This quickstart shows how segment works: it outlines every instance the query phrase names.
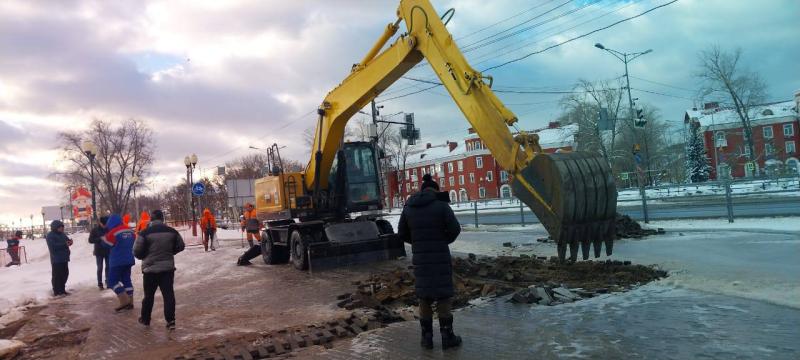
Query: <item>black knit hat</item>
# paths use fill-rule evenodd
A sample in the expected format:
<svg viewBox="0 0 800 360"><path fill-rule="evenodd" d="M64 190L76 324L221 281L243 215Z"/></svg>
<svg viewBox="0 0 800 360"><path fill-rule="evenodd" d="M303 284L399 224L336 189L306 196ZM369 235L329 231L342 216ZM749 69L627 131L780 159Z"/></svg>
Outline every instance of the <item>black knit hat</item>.
<svg viewBox="0 0 800 360"><path fill-rule="evenodd" d="M432 188L436 190L437 191L439 191L439 187L438 183L433 180L430 174L425 174L423 177L423 181L421 185L421 190L425 190L427 188Z"/></svg>
<svg viewBox="0 0 800 360"><path fill-rule="evenodd" d="M159 209L158 209L151 211L151 220L165 221L163 220L165 220L163 211Z"/></svg>

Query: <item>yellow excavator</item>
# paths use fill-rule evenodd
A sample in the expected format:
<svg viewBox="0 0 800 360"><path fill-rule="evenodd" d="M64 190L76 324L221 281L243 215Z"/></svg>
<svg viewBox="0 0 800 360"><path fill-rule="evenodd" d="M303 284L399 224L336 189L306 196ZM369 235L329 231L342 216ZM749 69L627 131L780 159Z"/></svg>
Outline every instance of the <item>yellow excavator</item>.
<svg viewBox="0 0 800 360"><path fill-rule="evenodd" d="M557 245L559 258L576 261L580 250L586 260L593 246L595 257L599 257L604 243L607 255L611 254L615 234L616 188L609 166L600 155L585 152L543 153L536 134L509 130L519 120L491 91L492 78L473 69L468 63L441 19L428 0L400 0L396 21L389 24L375 44L339 85L328 93L318 110L318 118L311 158L304 172L284 173L276 145L270 153L269 175L255 182L257 212L266 225L262 233L262 255L266 263L273 264L290 261L299 269L319 269L361 262L395 258L405 255L404 245L395 234L390 223L381 218L382 202L378 161L382 152L371 142L343 142L345 125L357 111L363 108L413 67L425 59L498 163L512 175L511 183L514 194L532 209ZM387 43L399 31L401 22L405 23L405 32L386 48Z"/></svg>

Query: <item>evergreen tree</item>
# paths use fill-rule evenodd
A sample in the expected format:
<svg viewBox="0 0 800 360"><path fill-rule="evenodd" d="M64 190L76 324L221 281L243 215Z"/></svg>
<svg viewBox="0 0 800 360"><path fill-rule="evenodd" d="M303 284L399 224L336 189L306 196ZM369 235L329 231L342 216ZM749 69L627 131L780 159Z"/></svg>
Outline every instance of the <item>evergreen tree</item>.
<svg viewBox="0 0 800 360"><path fill-rule="evenodd" d="M687 179L692 183L701 182L706 182L709 178L710 168L709 161L702 137L698 132L699 124L694 123L690 127L691 134L686 146L687 146L686 154L686 162L685 166Z"/></svg>

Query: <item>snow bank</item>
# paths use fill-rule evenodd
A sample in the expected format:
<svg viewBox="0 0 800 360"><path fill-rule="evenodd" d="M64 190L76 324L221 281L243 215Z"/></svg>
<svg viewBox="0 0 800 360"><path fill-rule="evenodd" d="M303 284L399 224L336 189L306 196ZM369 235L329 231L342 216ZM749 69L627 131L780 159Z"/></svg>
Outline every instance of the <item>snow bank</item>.
<svg viewBox="0 0 800 360"><path fill-rule="evenodd" d="M51 275L51 266L46 241L42 239L29 240L24 238L19 245L24 246L27 254L28 263L24 263L20 266L4 267L0 269L0 289L3 289L0 298L0 312L3 316L0 320L0 324L12 321L16 316L12 309L19 306L30 304L46 303L52 296ZM69 236L73 241L71 248L71 261L69 266L70 272L67 284L68 291L85 287L96 287L96 270L95 259L92 253L93 245L88 242L88 233L77 233Z"/></svg>
<svg viewBox="0 0 800 360"><path fill-rule="evenodd" d="M796 232L800 233L800 217L773 217L769 218L736 218L734 223L728 223L727 219L708 219L696 220L688 219L674 220L652 221L648 224L640 223L644 226L653 228L660 227L669 230L707 230L711 231L718 230L745 230L775 232L773 231L786 232Z"/></svg>

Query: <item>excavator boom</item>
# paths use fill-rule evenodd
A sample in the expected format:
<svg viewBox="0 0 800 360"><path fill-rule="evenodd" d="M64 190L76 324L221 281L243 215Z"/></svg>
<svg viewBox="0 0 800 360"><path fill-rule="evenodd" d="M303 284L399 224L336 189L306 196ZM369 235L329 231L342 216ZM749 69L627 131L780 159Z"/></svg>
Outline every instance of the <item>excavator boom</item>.
<svg viewBox="0 0 800 360"><path fill-rule="evenodd" d="M530 207L558 245L559 258L565 259L568 249L571 260L576 260L580 246L585 260L593 245L596 258L600 253L602 243L606 243L606 253L610 256L613 243L617 193L609 166L602 158L594 154L579 152L548 154L542 152L536 135L519 132L515 135L508 128L518 120L516 116L499 100L490 88L491 79L471 67L428 0L401 0L397 11L398 19L388 25L380 38L359 64L354 65L351 74L338 86L329 92L319 110L319 122L314 143L314 155L306 168L305 185L308 190L327 186L327 177L337 149L341 143L346 123L357 111L365 106L420 61L426 59L447 91L500 165L513 176L512 188L516 196ZM407 31L384 50L380 51L399 28L400 22L404 22Z"/></svg>

